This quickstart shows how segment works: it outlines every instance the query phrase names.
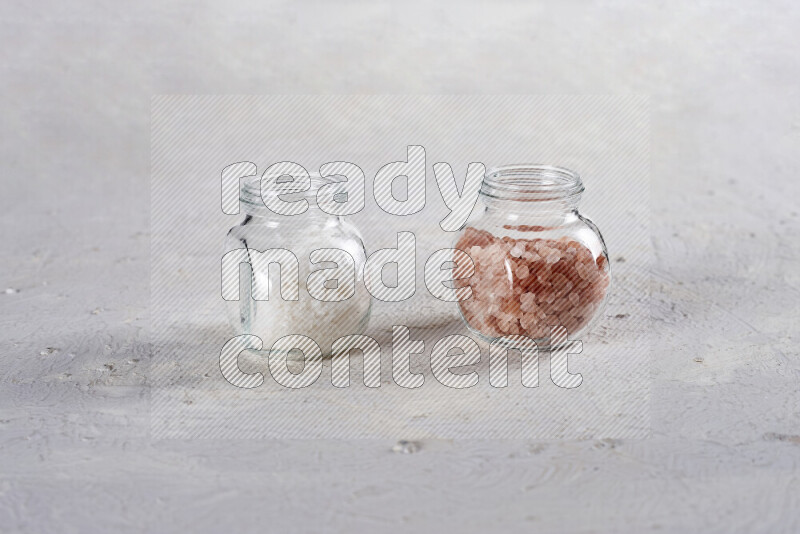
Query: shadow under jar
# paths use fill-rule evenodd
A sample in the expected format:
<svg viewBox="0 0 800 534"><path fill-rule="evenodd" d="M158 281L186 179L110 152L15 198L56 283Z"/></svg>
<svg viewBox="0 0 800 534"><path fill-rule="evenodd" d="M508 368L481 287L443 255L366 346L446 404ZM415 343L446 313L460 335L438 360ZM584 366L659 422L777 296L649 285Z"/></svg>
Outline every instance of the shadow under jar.
<svg viewBox="0 0 800 534"><path fill-rule="evenodd" d="M455 247L470 256L474 264L474 275L466 282L472 289L471 299L459 301L460 312L470 331L488 341L511 335L522 335L535 339L540 349L550 349L551 327L564 326L570 338L575 339L589 330L604 308L610 284L610 266L604 241L596 226L578 212L578 204L584 189L579 174L565 168L542 165L509 165L490 170L484 178L480 193L486 208L481 216L468 222L457 239ZM458 272L463 266L456 261Z"/></svg>
<svg viewBox="0 0 800 534"><path fill-rule="evenodd" d="M227 233L224 245L225 253L244 249L253 276L241 276L239 299L226 302L228 319L236 334L256 335L263 340L263 351L269 350L279 338L290 335L304 335L314 340L320 348L323 356L330 356L333 341L345 335L364 333L369 320L372 300L364 285L363 276L366 253L362 237L357 228L339 216L326 213L317 205L316 196L319 189L337 182L312 174L308 191L282 197L287 201L306 200L309 208L303 213L290 216L276 214L267 208L261 196L261 180L258 176L241 180L240 203L245 218ZM286 249L298 259L299 300L284 300L282 284L293 269L281 270L278 265L259 258L259 254L269 249ZM326 296L312 296L307 283L311 274L326 269L349 269L348 264L353 270L337 271L341 283L324 282ZM312 262L313 253L337 248L337 258L322 256ZM257 295L268 295L268 299L255 300Z"/></svg>

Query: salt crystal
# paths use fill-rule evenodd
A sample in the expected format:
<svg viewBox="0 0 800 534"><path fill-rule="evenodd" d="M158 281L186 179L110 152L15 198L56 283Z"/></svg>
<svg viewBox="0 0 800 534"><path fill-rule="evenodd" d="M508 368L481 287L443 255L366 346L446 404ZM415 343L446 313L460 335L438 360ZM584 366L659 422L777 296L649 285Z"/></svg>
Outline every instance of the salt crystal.
<svg viewBox="0 0 800 534"><path fill-rule="evenodd" d="M521 308L522 312L530 312L536 309L535 299L535 295L531 293L525 293L520 296Z"/></svg>
<svg viewBox="0 0 800 534"><path fill-rule="evenodd" d="M548 254L545 257L545 262L549 264L552 264L557 262L560 258L560 253L561 252L556 249L550 249Z"/></svg>
<svg viewBox="0 0 800 534"><path fill-rule="evenodd" d="M396 453L405 454L412 454L418 452L421 448L420 443L412 441L400 440L392 447L392 451Z"/></svg>

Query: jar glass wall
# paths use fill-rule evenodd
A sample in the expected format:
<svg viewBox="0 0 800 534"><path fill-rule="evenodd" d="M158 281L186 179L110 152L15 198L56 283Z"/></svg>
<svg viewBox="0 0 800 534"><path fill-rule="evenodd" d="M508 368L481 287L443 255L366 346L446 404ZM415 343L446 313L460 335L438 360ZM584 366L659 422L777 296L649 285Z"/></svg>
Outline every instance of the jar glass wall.
<svg viewBox="0 0 800 534"><path fill-rule="evenodd" d="M277 339L289 335L303 335L315 340L324 355L330 355L332 342L345 335L363 333L368 323L371 307L371 297L362 282L366 253L362 237L356 227L341 217L325 213L316 205L316 192L321 186L336 182L316 176L311 176L311 187L308 191L291 195L290 200L305 198L310 206L304 213L290 216L275 214L266 207L261 197L261 179L257 177L243 179L240 191L240 204L244 217L241 223L230 229L225 239L224 247L225 253L238 249L246 249L248 258L269 249L285 249L297 257L299 268L299 300L284 300L281 290L281 283L286 274L274 262L271 266L262 261L250 261L241 267L239 299L225 302L228 319L237 335L246 334L259 336L263 343L263 350L268 350ZM309 294L307 282L311 273L320 269L337 267L336 263L311 261L312 252L323 249L337 249L347 252L353 263L354 288L350 292L351 284L324 283L326 288L340 291L342 300L321 300ZM268 300L254 300L253 295L268 294Z"/></svg>
<svg viewBox="0 0 800 534"><path fill-rule="evenodd" d="M584 189L579 174L564 168L542 165L511 165L490 170L483 181L480 196L487 208L481 216L468 222L457 238L455 247L467 253L474 262L474 273L468 282L472 290L472 298L459 302L459 309L470 331L489 341L509 335L524 335L536 340L540 348L549 348L551 327L564 326L569 336L575 339L590 329L604 308L610 284L610 267L606 247L598 228L578 211L578 203Z"/></svg>

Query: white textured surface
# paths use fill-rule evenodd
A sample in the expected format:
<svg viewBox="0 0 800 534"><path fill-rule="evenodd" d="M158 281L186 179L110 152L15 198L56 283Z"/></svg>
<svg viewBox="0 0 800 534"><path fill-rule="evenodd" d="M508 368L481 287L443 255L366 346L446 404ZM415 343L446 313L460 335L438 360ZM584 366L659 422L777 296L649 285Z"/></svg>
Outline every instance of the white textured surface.
<svg viewBox="0 0 800 534"><path fill-rule="evenodd" d="M537 439L642 438L649 430L650 357L648 348L650 244L648 100L640 97L546 96L338 96L170 97L154 99L152 121L150 310L152 354L149 370L151 438L284 438L457 439L470 438ZM382 344L382 387L378 390L361 387L362 358L353 357L353 385L345 390L330 385L330 362L324 362L318 380L303 392L277 386L263 357L241 359L245 371L264 373L265 385L251 391L234 388L219 375L219 349L235 333L226 327L220 293L220 239L237 219L219 212L219 169L246 156L263 168L287 155L313 170L329 157L357 162L366 175L366 208L347 219L361 229L368 255L398 243L397 231L415 233L416 292L402 303L373 299L372 315L366 333ZM478 385L458 391L440 385L432 375L431 353L436 342L450 334L469 335L454 304L434 299L422 281L426 261L434 251L451 245L455 237L438 226L447 213L430 166L444 159L460 172L476 158L490 166L509 161L556 161L581 171L587 189L579 207L599 224L614 259L614 286L605 315L611 315L589 337L572 335L583 341L581 355L570 357L570 370L588 377L579 389L561 389L548 379L551 365L542 357L540 388L522 388L518 356L509 357L509 388L489 386L489 345L483 343ZM382 166L405 153L405 146L416 141L426 146L426 206L409 217L392 216L378 208L373 178ZM399 387L393 379L393 325L409 325L411 339L424 341L425 353L411 357L410 367L424 383L418 390ZM281 218L279 228L269 228L261 241L251 232L247 244L257 249L285 245L304 263L308 260L297 235L281 239L281 230L310 231L302 215L297 218ZM320 322L309 335L323 346L351 330ZM267 348L276 339L259 332Z"/></svg>
<svg viewBox="0 0 800 534"><path fill-rule="evenodd" d="M4 3L0 9L0 52L3 269L2 286L20 290L0 293L0 532L416 530L598 532L792 532L800 530L800 362L798 351L800 261L797 170L800 139L800 67L797 60L799 9L793 2L594 3L463 5L384 7L372 4L338 6L281 3L242 5L140 2L130 6L87 1L78 6L54 1L42 4ZM148 437L147 339L149 107L151 93L431 92L436 93L582 93L635 92L651 94L655 266L652 437L641 441L529 442L425 442L412 455L393 452L394 441L150 441Z"/></svg>

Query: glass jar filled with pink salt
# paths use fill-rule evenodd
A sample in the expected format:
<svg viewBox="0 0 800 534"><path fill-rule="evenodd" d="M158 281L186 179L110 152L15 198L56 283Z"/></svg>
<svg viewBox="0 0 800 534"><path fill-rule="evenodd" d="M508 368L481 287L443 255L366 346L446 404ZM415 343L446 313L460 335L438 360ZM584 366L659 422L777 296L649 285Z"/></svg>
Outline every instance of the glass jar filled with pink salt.
<svg viewBox="0 0 800 534"><path fill-rule="evenodd" d="M577 210L584 187L578 173L561 167L521 164L500 167L487 172L479 194L486 208L482 215L468 222L458 237L455 247L467 253L474 262L474 275L466 282L472 289L471 298L459 302L461 314L470 330L488 341L510 335L524 335L534 339L542 350L550 347L549 340L552 326L564 326L570 339L577 339L591 328L603 311L610 285L610 267L606 247L598 228Z"/></svg>

